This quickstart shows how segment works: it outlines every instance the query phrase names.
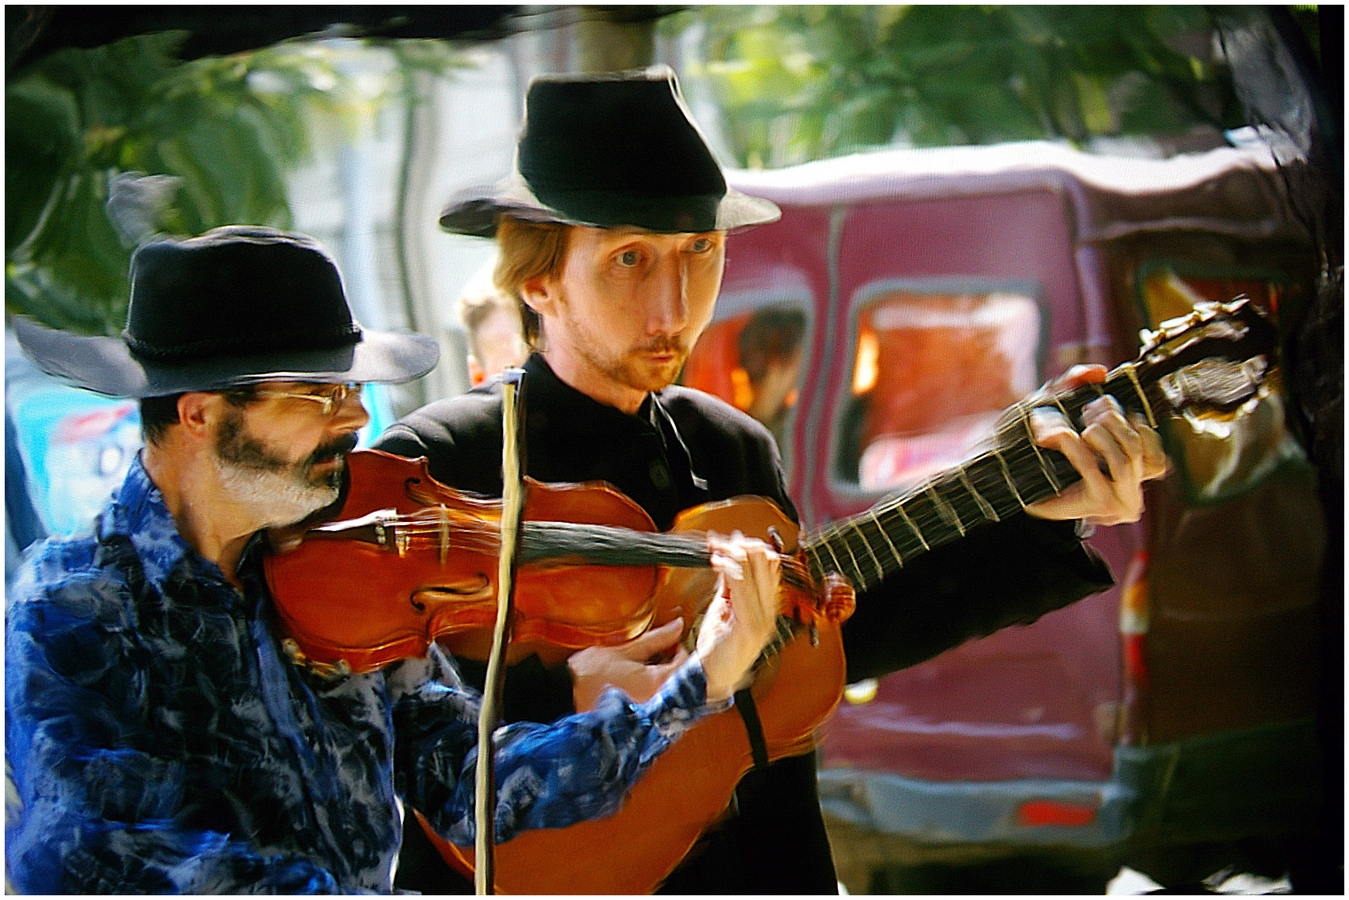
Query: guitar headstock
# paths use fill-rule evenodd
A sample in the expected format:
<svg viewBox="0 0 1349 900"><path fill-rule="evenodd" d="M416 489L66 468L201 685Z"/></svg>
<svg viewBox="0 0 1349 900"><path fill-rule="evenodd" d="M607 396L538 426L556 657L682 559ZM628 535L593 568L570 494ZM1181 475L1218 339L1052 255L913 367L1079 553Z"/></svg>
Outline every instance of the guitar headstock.
<svg viewBox="0 0 1349 900"><path fill-rule="evenodd" d="M1277 331L1262 311L1244 295L1227 302L1199 303L1190 314L1163 322L1155 331L1143 330L1140 334L1143 345L1136 366L1137 377L1156 388L1147 392L1175 412L1190 418L1207 417L1229 418L1240 413L1265 393L1277 348Z"/></svg>

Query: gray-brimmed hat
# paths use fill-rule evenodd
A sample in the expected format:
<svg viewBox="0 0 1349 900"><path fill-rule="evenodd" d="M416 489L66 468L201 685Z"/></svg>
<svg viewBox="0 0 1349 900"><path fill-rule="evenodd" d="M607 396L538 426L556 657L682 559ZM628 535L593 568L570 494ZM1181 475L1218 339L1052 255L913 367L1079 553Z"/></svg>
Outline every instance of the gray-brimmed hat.
<svg viewBox="0 0 1349 900"><path fill-rule="evenodd" d="M126 326L120 337L89 337L53 330L16 315L12 323L20 344L42 370L98 393L121 397L141 398L221 388L267 380L330 382L402 382L426 374L438 361L439 348L433 340L422 335L364 330L353 320L335 263L317 242L306 236L258 226L226 226L193 238L160 240L138 247L130 264L131 289Z"/></svg>
<svg viewBox="0 0 1349 900"><path fill-rule="evenodd" d="M781 212L773 202L731 190L684 102L674 72L667 65L634 72L537 77L529 84L525 120L517 147L514 173L495 185L470 189L454 198L439 217L445 231L485 237L494 236L500 216L507 215L526 220L601 227L634 226L665 234L726 230L776 221Z"/></svg>

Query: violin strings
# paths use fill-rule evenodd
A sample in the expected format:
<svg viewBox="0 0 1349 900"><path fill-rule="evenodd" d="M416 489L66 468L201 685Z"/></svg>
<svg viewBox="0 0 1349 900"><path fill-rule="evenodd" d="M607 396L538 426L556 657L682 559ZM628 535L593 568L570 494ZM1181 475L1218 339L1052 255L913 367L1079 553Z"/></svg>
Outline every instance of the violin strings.
<svg viewBox="0 0 1349 900"><path fill-rule="evenodd" d="M660 564L684 567L705 568L711 564L706 533L696 531L672 533L645 532L617 527L579 523L530 521L525 523L525 539L521 554L524 561L577 558L593 561L598 565L635 566ZM498 533L477 518L452 516L448 520L420 512L386 519L383 527L396 529L398 540L407 540L406 546L439 548L447 533L450 537L450 550L488 555L495 554L499 545ZM799 590L809 591L813 587L808 569L792 555L783 555L780 568L783 583ZM442 526L446 520L449 524L448 531Z"/></svg>

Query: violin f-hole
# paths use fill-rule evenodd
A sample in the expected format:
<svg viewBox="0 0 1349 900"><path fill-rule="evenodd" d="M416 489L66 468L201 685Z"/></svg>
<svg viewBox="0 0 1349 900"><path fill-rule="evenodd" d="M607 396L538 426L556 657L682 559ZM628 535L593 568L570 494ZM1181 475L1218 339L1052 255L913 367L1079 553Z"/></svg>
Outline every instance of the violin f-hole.
<svg viewBox="0 0 1349 900"><path fill-rule="evenodd" d="M411 595L410 604L419 612L425 612L427 608L427 600L418 599L432 594L429 600L458 601L491 599L495 594L492 583L486 574L480 572L475 574L475 580L452 585L443 585L421 588Z"/></svg>

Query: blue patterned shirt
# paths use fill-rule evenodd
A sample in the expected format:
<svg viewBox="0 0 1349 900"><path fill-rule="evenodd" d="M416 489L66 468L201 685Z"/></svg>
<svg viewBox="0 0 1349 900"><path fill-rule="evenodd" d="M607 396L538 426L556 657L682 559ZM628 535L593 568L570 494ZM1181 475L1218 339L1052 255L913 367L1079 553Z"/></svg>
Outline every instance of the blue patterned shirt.
<svg viewBox="0 0 1349 900"><path fill-rule="evenodd" d="M137 459L91 536L43 542L28 554L11 593L6 636L6 749L20 805L7 813L7 867L13 888L24 893L239 892L389 892L400 839L402 802L421 811L445 837L460 844L472 844L478 696L461 684L440 650L363 675L324 678L287 660L275 633L261 571L262 535L255 535L240 564L242 594L181 539L158 491ZM500 841L527 829L560 826L612 813L646 766L706 711L704 675L695 660L683 668L651 701L640 705L611 690L594 712L571 716L550 727L520 722L497 731L495 828Z"/></svg>

